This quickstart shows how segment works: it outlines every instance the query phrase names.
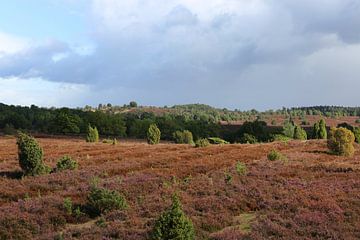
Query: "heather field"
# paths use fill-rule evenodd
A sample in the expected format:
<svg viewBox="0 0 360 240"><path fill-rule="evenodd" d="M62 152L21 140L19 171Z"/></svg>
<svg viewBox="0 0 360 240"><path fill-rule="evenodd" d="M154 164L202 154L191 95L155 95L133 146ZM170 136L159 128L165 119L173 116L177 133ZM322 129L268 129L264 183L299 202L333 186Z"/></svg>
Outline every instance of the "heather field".
<svg viewBox="0 0 360 240"><path fill-rule="evenodd" d="M184 210L194 223L197 239L360 239L360 161L358 144L354 157L349 158L331 155L327 152L326 141L319 140L280 142L266 144L242 145L238 144L226 145L214 145L204 148L194 148L188 145L164 143L157 145L149 145L144 142L130 141L119 141L117 145L101 143L86 143L83 139L67 138L37 138L44 151L45 163L54 168L59 157L69 155L79 162L79 170L59 172L35 177L22 177L18 161L16 139L11 137L0 137L0 239L147 239L156 219L171 204L171 195L177 191ZM126 210L110 211L99 218L83 214L76 217L67 213L64 207L64 198L71 198L74 205L81 206L85 204L90 186L93 182L112 190L116 190L125 196L129 206ZM267 155L273 148L285 155L283 159L269 162ZM237 170L237 162L245 163L247 169L246 174L239 174Z"/></svg>

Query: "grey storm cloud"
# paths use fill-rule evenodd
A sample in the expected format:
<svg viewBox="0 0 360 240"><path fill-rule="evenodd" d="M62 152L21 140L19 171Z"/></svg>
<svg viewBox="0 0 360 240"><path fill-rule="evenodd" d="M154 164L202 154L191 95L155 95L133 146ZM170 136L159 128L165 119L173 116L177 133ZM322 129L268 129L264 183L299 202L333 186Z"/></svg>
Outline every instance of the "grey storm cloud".
<svg viewBox="0 0 360 240"><path fill-rule="evenodd" d="M90 36L96 47L92 54L82 55L73 50L67 43L54 41L0 58L0 77L16 76L24 78L31 77L40 77L49 81L84 83L101 89L122 87L140 89L161 89L170 92L175 99L181 101L206 101L211 103L214 92L224 99L223 104L244 100L235 96L241 93L245 97L251 97L251 93L258 94L273 100L273 104L281 104L279 99L272 99L271 95L258 88L262 86L273 89L275 93L291 92L294 82L301 81L321 87L328 81L334 81L331 76L325 75L315 70L314 58L327 64L326 53L327 49L340 48L333 51L331 56L336 58L336 54L343 54L341 49L351 47L357 48L360 41L360 2L356 0L325 0L313 1L309 0L297 1L289 0L273 1L209 1L208 14L204 13L199 6L191 5L191 1L169 1L166 6L160 1L139 1L126 5L117 5L111 0L96 0L97 4L113 5L114 11L99 11L95 6L93 12L88 14L93 23L94 30ZM352 61L351 53L347 53L345 60ZM355 67L346 70L359 74ZM64 55L57 60L53 59L58 54ZM315 69L322 71L329 71L325 67ZM313 103L320 103L323 99L315 99ZM143 99L152 99L150 94ZM333 74L339 78L344 75ZM180 95L181 90L188 91ZM165 102L159 98L158 102ZM212 9L211 2L215 4ZM293 104L299 103L294 100Z"/></svg>

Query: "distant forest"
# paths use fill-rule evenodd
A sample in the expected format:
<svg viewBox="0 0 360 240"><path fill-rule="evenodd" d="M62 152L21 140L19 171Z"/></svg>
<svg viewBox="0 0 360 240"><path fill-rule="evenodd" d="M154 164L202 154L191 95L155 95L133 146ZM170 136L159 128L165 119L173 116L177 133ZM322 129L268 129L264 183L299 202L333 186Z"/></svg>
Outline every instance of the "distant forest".
<svg viewBox="0 0 360 240"><path fill-rule="evenodd" d="M7 132L19 130L48 134L78 135L86 133L89 125L96 126L101 136L109 136L139 138L146 138L146 133L151 123L155 123L161 131L161 138L165 140L172 140L174 131L190 130L196 139L207 137L221 137L230 141L234 141L238 132L232 133L223 129L219 122L223 121L227 122L236 121L250 122L257 121L256 126L250 126L251 129L266 128L266 123L260 122L264 117L274 115L281 115L290 119L297 116L300 117L308 115L320 115L328 117L355 116L360 116L360 107L317 106L315 107L283 108L278 110L270 110L262 112L254 110L246 111L222 109L218 109L207 105L200 104L178 105L170 107L152 107L138 106L136 102L130 102L130 104L121 106L113 106L110 104L100 104L96 108L88 106L76 109L66 108L42 108L32 105L29 107L0 104L0 128ZM266 137L259 136L260 139L266 140Z"/></svg>

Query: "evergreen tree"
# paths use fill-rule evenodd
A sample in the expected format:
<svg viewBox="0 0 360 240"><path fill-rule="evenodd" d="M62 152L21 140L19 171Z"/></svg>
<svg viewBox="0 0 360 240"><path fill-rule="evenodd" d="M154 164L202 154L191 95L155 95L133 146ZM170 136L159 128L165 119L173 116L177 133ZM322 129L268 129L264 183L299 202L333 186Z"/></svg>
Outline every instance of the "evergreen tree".
<svg viewBox="0 0 360 240"><path fill-rule="evenodd" d="M294 139L303 140L307 140L307 135L306 131L302 128L300 126L296 125L294 131Z"/></svg>
<svg viewBox="0 0 360 240"><path fill-rule="evenodd" d="M98 131L96 127L92 128L90 124L88 127L88 131L86 139L87 142L98 142L99 140L99 136Z"/></svg>
<svg viewBox="0 0 360 240"><path fill-rule="evenodd" d="M162 214L156 222L154 228L152 232L151 239L156 240L191 240L195 239L195 234L194 227L191 221L185 214L182 209L181 204L177 196L174 194L171 207L166 211Z"/></svg>
<svg viewBox="0 0 360 240"><path fill-rule="evenodd" d="M154 144L158 144L160 142L161 132L157 126L156 124L151 124L148 130L147 135L147 139L148 143L154 145Z"/></svg>
<svg viewBox="0 0 360 240"><path fill-rule="evenodd" d="M312 138L315 139L319 139L319 135L320 129L319 122L316 122L313 127L313 131L312 134L313 134Z"/></svg>
<svg viewBox="0 0 360 240"><path fill-rule="evenodd" d="M334 153L338 155L345 156L352 156L354 153L354 146L353 146L355 138L353 133L349 130L341 127L342 128L332 128L330 131L328 142L328 148Z"/></svg>
<svg viewBox="0 0 360 240"><path fill-rule="evenodd" d="M288 121L284 124L283 129L283 134L288 137L291 138L295 137L294 136L294 133L295 127L292 121Z"/></svg>
<svg viewBox="0 0 360 240"><path fill-rule="evenodd" d="M321 119L319 123L319 127L320 129L318 137L319 135L319 139L327 139L327 133L326 124L324 119Z"/></svg>
<svg viewBox="0 0 360 240"><path fill-rule="evenodd" d="M23 133L19 133L17 138L18 152L19 162L20 166L26 175L34 176L44 174L50 172L49 167L45 166L43 162L43 151L37 141L32 137Z"/></svg>

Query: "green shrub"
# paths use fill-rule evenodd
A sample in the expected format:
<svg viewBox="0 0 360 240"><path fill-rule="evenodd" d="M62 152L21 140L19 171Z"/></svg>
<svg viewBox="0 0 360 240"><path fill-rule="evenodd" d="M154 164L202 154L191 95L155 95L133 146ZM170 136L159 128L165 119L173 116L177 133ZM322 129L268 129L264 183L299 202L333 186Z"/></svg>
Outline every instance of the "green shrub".
<svg viewBox="0 0 360 240"><path fill-rule="evenodd" d="M354 127L353 133L355 137L355 141L356 143L360 143L360 128L358 127Z"/></svg>
<svg viewBox="0 0 360 240"><path fill-rule="evenodd" d="M354 153L354 146L353 146L355 138L353 133L349 130L345 128L332 128L330 131L328 141L329 142L327 142L329 150L335 154L343 156L352 156Z"/></svg>
<svg viewBox="0 0 360 240"><path fill-rule="evenodd" d="M271 150L267 156L268 160L272 161L279 160L283 160L285 158L284 155L283 155L279 152L273 149L274 150Z"/></svg>
<svg viewBox="0 0 360 240"><path fill-rule="evenodd" d="M182 131L177 131L173 133L173 136L175 143L182 144L194 144L193 137L192 133L190 131L186 130Z"/></svg>
<svg viewBox="0 0 360 240"><path fill-rule="evenodd" d="M327 134L326 123L324 119L319 120L321 121L315 123L313 127L313 131L312 136L313 139L327 139Z"/></svg>
<svg viewBox="0 0 360 240"><path fill-rule="evenodd" d="M300 126L296 125L294 131L294 139L301 140L307 140L307 135L306 131L302 128Z"/></svg>
<svg viewBox="0 0 360 240"><path fill-rule="evenodd" d="M195 239L195 232L194 227L191 220L186 216L182 209L181 203L176 195L174 194L171 207L169 209L162 213L158 220L156 222L151 234L151 240L191 240Z"/></svg>
<svg viewBox="0 0 360 240"><path fill-rule="evenodd" d="M284 124L283 129L283 135L284 135L290 138L293 138L295 129L295 126L292 121L288 121Z"/></svg>
<svg viewBox="0 0 360 240"><path fill-rule="evenodd" d="M91 212L91 214L98 215L114 210L119 210L126 209L127 207L127 203L125 199L121 194L116 191L111 191L107 189L95 187L93 186L87 198L88 204L88 206Z"/></svg>
<svg viewBox="0 0 360 240"><path fill-rule="evenodd" d="M280 134L276 134L272 136L272 140L275 141L287 142L293 139L291 138L290 138L284 135Z"/></svg>
<svg viewBox="0 0 360 240"><path fill-rule="evenodd" d="M258 141L256 137L250 134L246 133L240 138L240 143L247 144L256 144Z"/></svg>
<svg viewBox="0 0 360 240"><path fill-rule="evenodd" d="M74 160L69 156L64 156L58 160L56 167L56 171L70 170L74 170L78 168L78 162Z"/></svg>
<svg viewBox="0 0 360 240"><path fill-rule="evenodd" d="M19 133L17 138L18 152L19 162L20 166L26 175L34 176L48 173L52 170L48 166L44 165L43 160L43 151L36 140L32 137L23 133Z"/></svg>
<svg viewBox="0 0 360 240"><path fill-rule="evenodd" d="M161 132L157 126L155 125L157 124L151 124L148 130L147 134L147 138L148 144L153 144L151 145L158 144L160 142Z"/></svg>
<svg viewBox="0 0 360 240"><path fill-rule="evenodd" d="M312 134L312 138L315 139L319 139L319 135L320 129L319 122L316 122L313 127Z"/></svg>
<svg viewBox="0 0 360 240"><path fill-rule="evenodd" d="M230 143L220 138L216 137L210 137L208 138L207 138L210 144L221 145L225 144L229 144Z"/></svg>
<svg viewBox="0 0 360 240"><path fill-rule="evenodd" d="M246 175L247 171L247 168L245 164L239 161L239 162L236 163L236 171L238 174L239 175Z"/></svg>
<svg viewBox="0 0 360 240"><path fill-rule="evenodd" d="M206 138L202 139L198 139L195 143L195 147L197 148L206 147L210 145L210 141L209 143L208 139L204 139Z"/></svg>
<svg viewBox="0 0 360 240"><path fill-rule="evenodd" d="M111 144L113 143L113 140L111 139L104 139L103 138L102 143Z"/></svg>
<svg viewBox="0 0 360 240"><path fill-rule="evenodd" d="M73 211L73 204L71 198L65 198L63 202L63 206L67 213L67 214L71 215Z"/></svg>
<svg viewBox="0 0 360 240"><path fill-rule="evenodd" d="M354 122L357 123L359 124L360 123L360 119L358 119Z"/></svg>
<svg viewBox="0 0 360 240"><path fill-rule="evenodd" d="M88 127L88 130L86 140L88 142L98 142L99 140L99 135L98 131L96 127L92 128L90 124Z"/></svg>
<svg viewBox="0 0 360 240"><path fill-rule="evenodd" d="M227 184L231 184L233 179L233 177L229 172L225 172L225 183Z"/></svg>
<svg viewBox="0 0 360 240"><path fill-rule="evenodd" d="M327 134L326 123L324 119L321 119L319 122L319 128L320 128L318 136L319 136L319 139L327 139Z"/></svg>

